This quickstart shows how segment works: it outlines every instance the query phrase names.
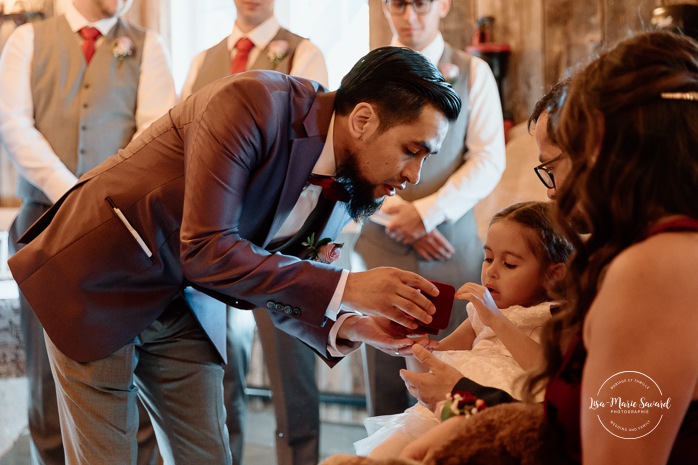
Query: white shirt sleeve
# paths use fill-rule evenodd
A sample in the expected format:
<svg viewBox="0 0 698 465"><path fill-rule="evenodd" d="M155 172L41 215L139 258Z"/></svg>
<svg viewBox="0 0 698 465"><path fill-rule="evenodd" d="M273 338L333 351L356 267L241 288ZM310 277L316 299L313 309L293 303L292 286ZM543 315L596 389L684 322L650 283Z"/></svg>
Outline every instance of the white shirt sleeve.
<svg viewBox="0 0 698 465"><path fill-rule="evenodd" d="M196 55L192 61L189 68L187 75L183 84L179 100L181 102L185 100L189 96L193 93L192 91L194 84L203 64L206 54L206 49Z"/></svg>
<svg viewBox="0 0 698 465"><path fill-rule="evenodd" d="M30 80L34 41L33 27L29 24L17 28L10 36L0 58L0 133L10 158L16 165L20 174L31 183L47 195L50 201L54 202L75 184L77 178L63 163L43 136L35 127L33 100ZM137 97L137 108L135 116L137 135L174 105L176 96L169 61L161 38L155 33L147 31L144 43L143 59Z"/></svg>
<svg viewBox="0 0 698 465"><path fill-rule="evenodd" d="M17 167L19 174L47 195L50 201L55 202L77 181L76 177L64 164L41 133L35 127L33 100L30 81L32 60L34 49L34 31L31 23L19 27L10 35L0 58L0 134L9 157Z"/></svg>
<svg viewBox="0 0 698 465"><path fill-rule="evenodd" d="M326 63L323 55L320 49L307 39L300 42L293 58L293 63L289 74L295 76L301 77L319 82L324 86L328 88L328 73Z"/></svg>
<svg viewBox="0 0 698 465"><path fill-rule="evenodd" d="M471 88L469 94L469 120L465 144L468 148L466 162L450 176L444 185L432 195L416 200L413 204L418 211L428 233L443 222L454 222L458 220L493 190L499 181L505 168L505 148L502 109L496 82L488 64L478 57L472 57L471 66Z"/></svg>
<svg viewBox="0 0 698 465"><path fill-rule="evenodd" d="M347 318L358 315L355 313L346 313L339 316L339 317L332 327L328 336L328 342L327 349L329 354L335 357L342 357L347 355L362 346L360 342L344 341L340 344L337 340L337 336L340 328Z"/></svg>
<svg viewBox="0 0 698 465"><path fill-rule="evenodd" d="M138 85L137 100L135 119L137 131L132 138L135 138L152 123L170 109L176 102L176 91L169 57L162 39L159 35L152 31L148 30L145 37L143 55L140 70L140 80Z"/></svg>

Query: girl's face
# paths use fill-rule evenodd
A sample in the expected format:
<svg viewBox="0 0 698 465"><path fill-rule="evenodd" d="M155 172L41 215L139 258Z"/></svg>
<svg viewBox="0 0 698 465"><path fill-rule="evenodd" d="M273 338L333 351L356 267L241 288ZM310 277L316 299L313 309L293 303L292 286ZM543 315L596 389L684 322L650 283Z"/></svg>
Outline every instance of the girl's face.
<svg viewBox="0 0 698 465"><path fill-rule="evenodd" d="M502 309L515 305L530 306L546 300L546 292L545 287L546 281L545 270L540 260L530 245L538 240L534 231L512 220L503 219L495 222L490 225L484 247L485 257L482 267L481 279L483 284L490 292L498 308Z"/></svg>

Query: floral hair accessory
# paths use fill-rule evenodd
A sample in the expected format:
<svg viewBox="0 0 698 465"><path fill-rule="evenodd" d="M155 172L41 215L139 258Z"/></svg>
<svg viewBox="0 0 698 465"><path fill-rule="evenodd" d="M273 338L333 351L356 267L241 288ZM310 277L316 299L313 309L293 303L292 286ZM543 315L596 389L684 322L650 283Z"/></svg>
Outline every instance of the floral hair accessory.
<svg viewBox="0 0 698 465"><path fill-rule="evenodd" d="M458 391L446 395L446 400L443 405L441 412L441 421L444 421L451 417L460 415L465 416L471 416L485 409L486 405L484 400L476 398L473 394L467 391Z"/></svg>
<svg viewBox="0 0 698 465"><path fill-rule="evenodd" d="M330 264L340 258L341 254L341 248L343 247L343 243L333 243L330 238L325 238L321 239L316 242L315 237L315 232L305 240L302 245L307 247L310 253L310 260L328 264Z"/></svg>
<svg viewBox="0 0 698 465"><path fill-rule="evenodd" d="M454 84L457 80L459 76L460 72L460 68L456 65L452 63L444 63L439 66L439 70L443 76L446 81L450 84Z"/></svg>
<svg viewBox="0 0 698 465"><path fill-rule="evenodd" d="M287 41L283 40L276 40L269 43L268 48L267 57L270 62L275 66L288 55L289 45Z"/></svg>
<svg viewBox="0 0 698 465"><path fill-rule="evenodd" d="M118 38L114 41L112 49L113 55L118 61L118 66L120 67L124 60L128 57L134 54L135 50L135 46L132 40L128 37L123 36Z"/></svg>

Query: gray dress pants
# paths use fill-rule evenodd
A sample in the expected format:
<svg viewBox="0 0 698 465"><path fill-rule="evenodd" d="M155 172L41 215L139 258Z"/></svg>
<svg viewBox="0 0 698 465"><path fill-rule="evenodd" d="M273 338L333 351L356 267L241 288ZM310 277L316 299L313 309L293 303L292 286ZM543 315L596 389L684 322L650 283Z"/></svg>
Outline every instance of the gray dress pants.
<svg viewBox="0 0 698 465"><path fill-rule="evenodd" d="M45 345L43 328L29 305L20 293L20 310L26 369L29 389L28 404L28 426L30 437L30 456L33 465L60 465L65 464L64 450L61 432L54 379L52 375ZM150 465L157 464L159 459L154 431L144 407L139 402L138 465ZM11 254L17 251L23 246L16 241L50 206L25 200L9 231Z"/></svg>

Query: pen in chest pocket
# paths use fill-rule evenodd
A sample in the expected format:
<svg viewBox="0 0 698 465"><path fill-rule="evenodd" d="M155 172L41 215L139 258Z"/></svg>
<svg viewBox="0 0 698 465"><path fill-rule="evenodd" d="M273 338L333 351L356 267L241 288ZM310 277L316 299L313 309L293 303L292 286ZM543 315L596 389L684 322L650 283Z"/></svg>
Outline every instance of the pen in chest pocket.
<svg viewBox="0 0 698 465"><path fill-rule="evenodd" d="M153 255L151 251L145 243L139 233L134 229L130 223L126 218L121 211L114 203L110 197L106 197L105 200L108 204L112 210L115 215L127 229L131 235L136 241L148 258L152 258Z"/></svg>

